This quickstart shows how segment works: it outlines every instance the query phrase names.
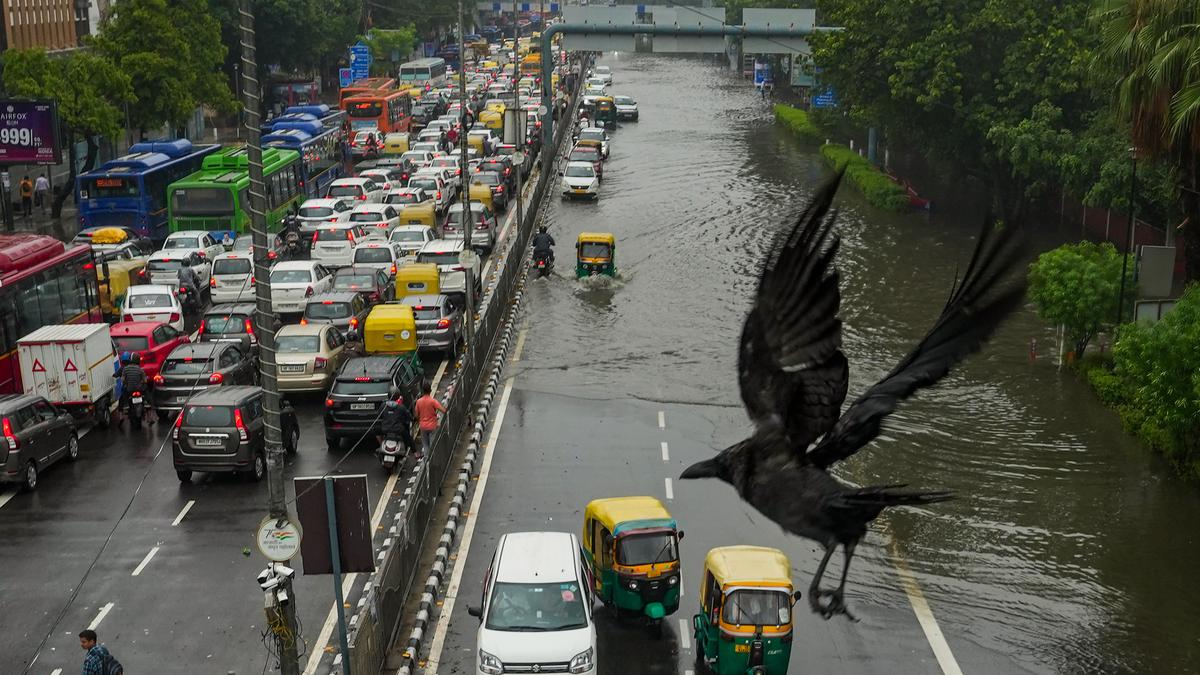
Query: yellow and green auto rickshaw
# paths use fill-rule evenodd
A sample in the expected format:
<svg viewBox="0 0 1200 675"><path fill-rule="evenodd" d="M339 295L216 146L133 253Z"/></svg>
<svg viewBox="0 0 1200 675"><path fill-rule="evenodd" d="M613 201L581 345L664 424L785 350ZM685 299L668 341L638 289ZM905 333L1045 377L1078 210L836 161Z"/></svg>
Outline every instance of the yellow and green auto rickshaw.
<svg viewBox="0 0 1200 675"><path fill-rule="evenodd" d="M585 511L582 538L582 554L592 573L597 597L608 607L618 614L643 614L657 631L661 631L661 620L678 610L680 597L680 564L677 543L685 534L678 530L676 521L657 498L639 496L598 499L588 503Z"/></svg>
<svg viewBox="0 0 1200 675"><path fill-rule="evenodd" d="M593 119L596 125L608 129L615 129L617 126L617 113L614 98L606 96L601 96L594 99L594 115Z"/></svg>
<svg viewBox="0 0 1200 675"><path fill-rule="evenodd" d="M416 323L412 307L398 302L389 302L376 305L371 309L363 323L362 336L364 351L369 354L387 354L416 353L417 349Z"/></svg>
<svg viewBox="0 0 1200 675"><path fill-rule="evenodd" d="M577 258L577 278L599 275L616 276L615 257L615 237L610 233L592 233L584 232L579 235L576 242Z"/></svg>
<svg viewBox="0 0 1200 675"><path fill-rule="evenodd" d="M107 321L114 322L119 320L120 310L129 287L138 284L141 278L140 273L145 269L146 261L144 257L135 259L120 259L100 262L96 269L100 305L102 313Z"/></svg>
<svg viewBox="0 0 1200 675"><path fill-rule="evenodd" d="M782 675L787 672L792 644L792 609L801 594L793 591L790 563L786 555L777 549L742 545L714 548L706 556L700 591L701 612L693 616L697 672L707 671L717 675Z"/></svg>
<svg viewBox="0 0 1200 675"><path fill-rule="evenodd" d="M414 262L400 265L397 269L395 280L395 287L394 300L400 301L411 295L438 295L440 291L440 274L438 265L434 263L420 263Z"/></svg>
<svg viewBox="0 0 1200 675"><path fill-rule="evenodd" d="M428 199L423 202L403 205L399 210L399 222L406 225L413 224L420 224L436 229L437 227L436 208L436 202L432 199Z"/></svg>

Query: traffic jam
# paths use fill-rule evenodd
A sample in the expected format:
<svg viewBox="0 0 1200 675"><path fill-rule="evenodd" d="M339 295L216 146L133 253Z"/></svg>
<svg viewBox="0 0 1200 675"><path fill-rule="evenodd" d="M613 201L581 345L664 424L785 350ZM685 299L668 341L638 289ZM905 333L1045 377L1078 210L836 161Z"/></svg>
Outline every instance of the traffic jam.
<svg viewBox="0 0 1200 675"><path fill-rule="evenodd" d="M374 449L385 468L393 472L415 448L410 432L415 405L464 348L467 293L480 302L494 249L501 247L520 179L529 180L541 148L540 67L537 40L527 37L494 44L471 35L478 58L458 75L441 59L422 59L400 66L398 80L374 77L342 88L340 110L320 103L288 107L264 123L262 140L278 387L283 398L283 445L290 454L298 450L300 429L292 399L322 401L325 442L330 450ZM256 290L245 148L196 145L171 139L135 143L128 154L78 177L81 231L68 243L37 234L0 235L0 295L11 314L1 333L8 353L0 370L7 391L15 394L0 411L10 452L1 479L32 492L55 462L79 457L80 440L93 426L169 424L174 470L184 484L201 474L237 473L257 482L266 476L265 429L254 316ZM151 202L167 203L165 219L154 223ZM381 442L384 433L404 438L403 444ZM526 123L521 134L511 127L514 117ZM470 201L469 222L461 199L465 191ZM409 414L392 414L399 401ZM145 195L154 185L165 194ZM472 226L469 248L463 230Z"/></svg>

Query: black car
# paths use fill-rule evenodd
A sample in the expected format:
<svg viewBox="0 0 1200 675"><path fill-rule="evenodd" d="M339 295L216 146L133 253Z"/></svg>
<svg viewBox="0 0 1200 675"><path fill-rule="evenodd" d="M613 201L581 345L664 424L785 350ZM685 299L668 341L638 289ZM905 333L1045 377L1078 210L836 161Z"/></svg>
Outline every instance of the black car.
<svg viewBox="0 0 1200 675"><path fill-rule="evenodd" d="M398 171L397 178L393 182L393 189L407 187L410 177L417 172L417 168L410 159L397 155L385 155L369 165L365 163L359 164L357 168L364 170L370 168L391 170L395 175Z"/></svg>
<svg viewBox="0 0 1200 675"><path fill-rule="evenodd" d="M262 388L255 386L225 386L202 392L194 396L184 409L177 424L172 428L173 460L178 479L182 482L190 482L193 471L218 472L243 472L252 480L259 481L266 475L265 430ZM297 452L300 428L294 410L285 399L281 406L281 423L283 446L288 453Z"/></svg>
<svg viewBox="0 0 1200 675"><path fill-rule="evenodd" d="M372 267L351 266L338 269L335 273L333 283L333 290L356 292L370 305L391 300L395 294L395 286L390 277L385 271Z"/></svg>
<svg viewBox="0 0 1200 675"><path fill-rule="evenodd" d="M497 210L507 210L510 192L507 187L506 182L501 174L495 171L485 170L476 171L472 179L472 183L481 183L488 186L492 193L493 203Z"/></svg>
<svg viewBox="0 0 1200 675"><path fill-rule="evenodd" d="M345 362L339 371L325 401L324 424L327 444L330 450L338 450L343 439L350 439L353 443L366 436L366 446L372 445L382 406L387 400L391 387L398 387L407 406L413 407L423 381L423 374L418 360L412 355L373 355L353 358Z"/></svg>
<svg viewBox="0 0 1200 675"><path fill-rule="evenodd" d="M78 458L79 446L74 420L70 414L54 406L41 397L27 394L0 395L0 421L5 439L4 449L5 461L0 476L0 483L17 483L26 491L35 490L38 484L40 472L63 457L72 461Z"/></svg>
<svg viewBox="0 0 1200 675"><path fill-rule="evenodd" d="M253 358L233 343L219 342L199 342L177 346L165 359L158 374L154 376L151 391L152 401L160 419L164 420L181 410L190 397L211 388L223 386L257 384L257 370Z"/></svg>
<svg viewBox="0 0 1200 675"><path fill-rule="evenodd" d="M253 355L258 351L258 339L255 334L253 324L255 305L250 303L218 304L203 314L198 332L198 342L225 342L236 344L242 352Z"/></svg>
<svg viewBox="0 0 1200 675"><path fill-rule="evenodd" d="M516 189L516 176L510 156L493 156L484 158L476 167L476 172L489 171L499 173L504 179L510 194Z"/></svg>

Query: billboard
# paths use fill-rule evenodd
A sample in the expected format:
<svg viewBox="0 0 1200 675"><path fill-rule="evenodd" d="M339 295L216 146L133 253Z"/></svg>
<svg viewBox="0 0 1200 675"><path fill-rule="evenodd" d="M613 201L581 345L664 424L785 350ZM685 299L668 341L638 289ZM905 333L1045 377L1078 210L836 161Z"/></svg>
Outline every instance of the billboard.
<svg viewBox="0 0 1200 675"><path fill-rule="evenodd" d="M51 165L61 163L62 157L56 101L37 101L0 99L0 165L40 164Z"/></svg>

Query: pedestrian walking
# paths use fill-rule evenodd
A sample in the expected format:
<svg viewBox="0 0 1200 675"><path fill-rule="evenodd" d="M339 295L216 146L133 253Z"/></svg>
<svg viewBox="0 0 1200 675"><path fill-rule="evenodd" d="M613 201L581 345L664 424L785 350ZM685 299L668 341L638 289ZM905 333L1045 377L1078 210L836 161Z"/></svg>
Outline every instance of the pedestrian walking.
<svg viewBox="0 0 1200 675"><path fill-rule="evenodd" d="M28 175L25 175L19 183L19 191L22 207L22 213L24 217L30 217L32 212L32 201L34 186Z"/></svg>
<svg viewBox="0 0 1200 675"><path fill-rule="evenodd" d="M98 637L95 631L90 629L85 629L79 633L80 646L86 653L83 665L82 675L124 675L123 667L117 659L111 655L107 648L97 642Z"/></svg>
<svg viewBox="0 0 1200 675"><path fill-rule="evenodd" d="M432 394L432 386L426 381L422 387L423 394L415 403L422 443L422 453L418 453L417 458L421 458L423 454L431 451L433 434L437 429L439 422L439 413L444 413L445 409Z"/></svg>
<svg viewBox="0 0 1200 675"><path fill-rule="evenodd" d="M34 189L34 194L35 204L40 207L42 215L46 215L46 209L50 187L50 183L47 175L43 174L38 176L35 182Z"/></svg>

